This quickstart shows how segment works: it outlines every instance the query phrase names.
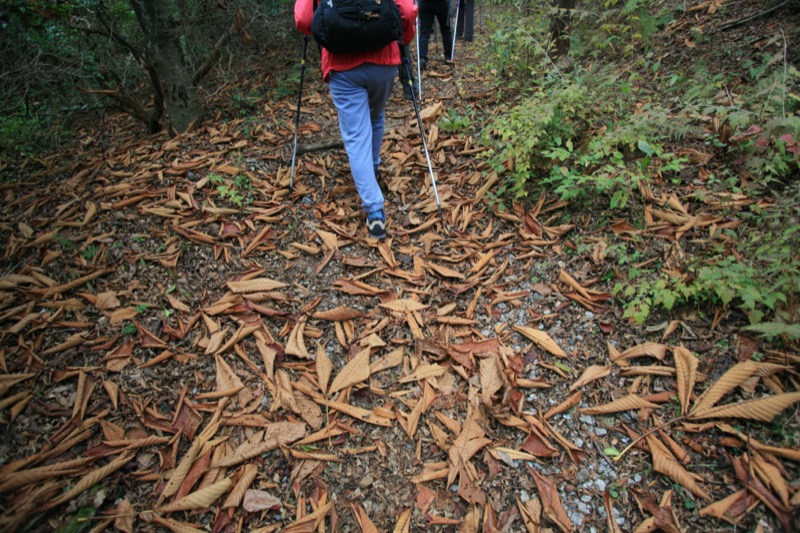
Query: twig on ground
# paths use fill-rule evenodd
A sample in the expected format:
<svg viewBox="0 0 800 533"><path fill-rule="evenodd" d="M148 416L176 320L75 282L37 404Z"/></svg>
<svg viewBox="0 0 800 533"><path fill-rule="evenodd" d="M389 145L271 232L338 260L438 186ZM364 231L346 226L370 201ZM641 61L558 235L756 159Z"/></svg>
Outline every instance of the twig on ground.
<svg viewBox="0 0 800 533"><path fill-rule="evenodd" d="M666 428L676 423L684 420L684 417L679 417L658 426L643 434L636 439L631 442L626 448L622 450L618 456L614 457L614 462L619 462L626 453L640 442L649 436L657 432L658 430Z"/></svg>
<svg viewBox="0 0 800 533"><path fill-rule="evenodd" d="M297 149L297 153L300 154L336 148L343 148L343 143L342 139L337 137L338 138L329 138L316 143L302 145L298 145Z"/></svg>
<svg viewBox="0 0 800 533"><path fill-rule="evenodd" d="M729 30L761 17L769 14L789 4L793 0L784 0L784 1L770 8L768 8L752 15L739 19L724 25L717 29L716 29L714 33Z"/></svg>
<svg viewBox="0 0 800 533"><path fill-rule="evenodd" d="M592 440L599 453L601 458L605 461L610 468L616 473L616 471L614 468L614 463L606 456L605 451L602 446L597 440Z"/></svg>

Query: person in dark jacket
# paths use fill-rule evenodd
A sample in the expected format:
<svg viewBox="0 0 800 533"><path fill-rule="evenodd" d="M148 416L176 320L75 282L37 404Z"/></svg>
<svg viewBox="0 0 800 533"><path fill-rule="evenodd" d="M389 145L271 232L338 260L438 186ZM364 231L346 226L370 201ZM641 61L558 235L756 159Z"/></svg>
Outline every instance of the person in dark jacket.
<svg viewBox="0 0 800 533"><path fill-rule="evenodd" d="M428 62L428 49L430 37L433 29L434 20L438 21L444 50L444 58L446 63L452 62L452 54L453 34L449 18L449 0L418 0L419 17L420 25L419 36L420 58L420 69L424 71Z"/></svg>

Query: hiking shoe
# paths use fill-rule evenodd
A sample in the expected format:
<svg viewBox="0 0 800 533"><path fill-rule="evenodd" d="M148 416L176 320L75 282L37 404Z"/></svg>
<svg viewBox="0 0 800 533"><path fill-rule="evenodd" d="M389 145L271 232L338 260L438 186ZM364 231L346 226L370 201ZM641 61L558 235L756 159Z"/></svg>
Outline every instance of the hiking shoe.
<svg viewBox="0 0 800 533"><path fill-rule="evenodd" d="M370 237L382 240L386 238L386 232L385 215L382 209L369 214L367 218L367 226Z"/></svg>

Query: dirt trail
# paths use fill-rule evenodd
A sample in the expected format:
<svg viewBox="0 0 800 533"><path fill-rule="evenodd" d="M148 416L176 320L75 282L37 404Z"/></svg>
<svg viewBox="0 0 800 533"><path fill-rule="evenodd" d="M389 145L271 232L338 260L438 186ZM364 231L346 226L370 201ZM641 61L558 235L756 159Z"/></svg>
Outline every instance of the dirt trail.
<svg viewBox="0 0 800 533"><path fill-rule="evenodd" d="M701 378L732 361L734 340L724 348L706 331L683 329L661 345L662 331L645 331L622 322L610 306L608 290L595 287L600 266L587 257L567 253L572 235L587 231L586 219L552 197L504 211L487 208L486 195L496 181L488 170L471 125L449 133L440 128L442 116L503 105L484 82L475 55L476 44L460 49L455 70L433 60L424 81L422 109L446 224L439 221L413 111L397 86L387 111L389 127L383 149L389 238L384 244L368 239L342 149L318 150L300 156L295 191L288 191L293 99L268 102L256 116L209 122L182 137L142 139L121 116L102 135L86 132L80 153L44 160L49 169L3 188L3 261L0 289L2 417L0 455L4 529L52 530L85 515L94 515L93 525L114 522L103 513L136 514L134 531L179 530L176 521L221 529L313 531L309 525L325 519L328 530L390 530L406 522L412 531L478 531L477 524L494 524L488 530L520 531L544 512L543 525L581 531L608 531L607 513L626 532L646 519L634 500L634 490L653 500L673 488L676 512L690 525L707 502L653 470L650 453L636 447L619 463L608 456L653 427L651 415L667 420L675 391L671 368L675 345L704 355ZM303 106L299 143L307 146L336 136L335 114L312 61ZM731 475L693 453L702 487L717 499L727 495ZM652 407L616 414L588 414L578 411L618 399L635 388ZM661 374L636 379L616 360L631 347L652 360ZM704 446L716 445L723 435L698 436ZM82 489L60 497L65 485ZM675 446L693 449L689 438Z"/></svg>

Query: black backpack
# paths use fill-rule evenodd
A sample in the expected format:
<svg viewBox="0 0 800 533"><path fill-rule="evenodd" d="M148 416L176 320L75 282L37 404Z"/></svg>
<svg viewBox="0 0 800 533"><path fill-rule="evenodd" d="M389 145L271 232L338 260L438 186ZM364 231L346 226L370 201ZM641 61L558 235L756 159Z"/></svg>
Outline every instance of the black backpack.
<svg viewBox="0 0 800 533"><path fill-rule="evenodd" d="M402 41L403 35L401 16L394 0L323 0L315 9L312 21L312 34L319 45L334 53L363 53L382 48L394 41Z"/></svg>

